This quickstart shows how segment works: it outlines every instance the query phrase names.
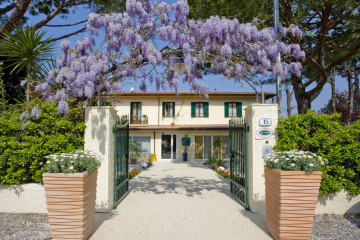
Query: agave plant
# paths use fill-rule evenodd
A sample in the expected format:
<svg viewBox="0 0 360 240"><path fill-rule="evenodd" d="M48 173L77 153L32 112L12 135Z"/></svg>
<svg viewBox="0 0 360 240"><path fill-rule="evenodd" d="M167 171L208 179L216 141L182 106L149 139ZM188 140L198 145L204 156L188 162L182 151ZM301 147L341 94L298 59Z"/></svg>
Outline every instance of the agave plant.
<svg viewBox="0 0 360 240"><path fill-rule="evenodd" d="M29 104L30 98L30 88L33 81L32 76L39 74L40 76L44 76L44 71L46 68L45 64L49 61L51 61L51 55L54 46L54 42L52 42L50 37L46 38L46 31L42 30L37 30L33 27L25 26L27 27L20 26L11 33L7 32L2 33L5 39L0 42L0 56L6 57L11 63L8 67L12 68L11 73L16 72L17 74L20 70L25 69L27 74L26 81L26 103Z"/></svg>

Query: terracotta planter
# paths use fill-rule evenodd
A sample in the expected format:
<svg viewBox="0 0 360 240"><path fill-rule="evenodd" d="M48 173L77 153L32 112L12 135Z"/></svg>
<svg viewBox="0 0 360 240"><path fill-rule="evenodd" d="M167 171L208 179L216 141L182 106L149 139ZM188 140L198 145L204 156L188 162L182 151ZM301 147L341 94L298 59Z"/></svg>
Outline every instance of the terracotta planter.
<svg viewBox="0 0 360 240"><path fill-rule="evenodd" d="M51 235L52 239L87 239L91 234L93 230L95 209L96 190L97 170L89 176L87 172L70 174L56 173L44 173L43 177L48 213L48 220L50 227Z"/></svg>
<svg viewBox="0 0 360 240"><path fill-rule="evenodd" d="M265 166L266 209L266 222L267 228L271 235L276 239L309 239L310 237L315 214L315 210L318 200L320 184L322 177L322 173L318 171L311 173L307 173L303 171L283 171L275 169L270 169Z"/></svg>

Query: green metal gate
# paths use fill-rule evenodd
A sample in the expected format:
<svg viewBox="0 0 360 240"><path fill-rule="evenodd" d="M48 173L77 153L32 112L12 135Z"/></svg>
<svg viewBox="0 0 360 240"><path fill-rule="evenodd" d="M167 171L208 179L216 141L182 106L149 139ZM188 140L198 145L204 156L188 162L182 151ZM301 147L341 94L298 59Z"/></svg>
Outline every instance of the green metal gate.
<svg viewBox="0 0 360 240"><path fill-rule="evenodd" d="M128 191L129 187L129 175L128 177L129 169L129 123L127 119L117 119L117 120L113 129L115 136L114 162L114 203L113 208L115 208L119 203L126 195Z"/></svg>
<svg viewBox="0 0 360 240"><path fill-rule="evenodd" d="M249 129L246 125L245 119L241 118L234 118L229 121L230 150L230 188L231 192L240 202L247 210L249 209L248 202L248 193L247 170L247 143L246 134Z"/></svg>

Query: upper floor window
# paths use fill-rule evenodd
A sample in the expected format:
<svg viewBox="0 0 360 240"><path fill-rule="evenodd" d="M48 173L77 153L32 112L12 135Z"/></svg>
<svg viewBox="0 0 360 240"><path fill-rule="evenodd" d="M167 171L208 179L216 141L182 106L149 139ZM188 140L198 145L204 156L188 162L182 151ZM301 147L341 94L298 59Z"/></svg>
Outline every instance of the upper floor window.
<svg viewBox="0 0 360 240"><path fill-rule="evenodd" d="M209 117L209 103L207 102L192 102L191 105L191 117Z"/></svg>
<svg viewBox="0 0 360 240"><path fill-rule="evenodd" d="M131 116L130 117L130 123L135 124L140 124L141 122L141 102L131 102L130 109Z"/></svg>
<svg viewBox="0 0 360 240"><path fill-rule="evenodd" d="M224 103L225 113L225 117L242 117L242 102L226 102Z"/></svg>
<svg viewBox="0 0 360 240"><path fill-rule="evenodd" d="M175 115L175 102L163 102L163 117L174 117Z"/></svg>

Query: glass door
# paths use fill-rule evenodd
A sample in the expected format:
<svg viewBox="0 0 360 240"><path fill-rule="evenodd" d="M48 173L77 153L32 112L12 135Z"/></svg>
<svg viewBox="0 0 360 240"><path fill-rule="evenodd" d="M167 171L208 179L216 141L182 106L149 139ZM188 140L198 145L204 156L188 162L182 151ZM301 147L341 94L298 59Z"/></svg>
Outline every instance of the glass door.
<svg viewBox="0 0 360 240"><path fill-rule="evenodd" d="M161 159L164 160L176 160L177 158L177 135L175 134L162 134L161 141Z"/></svg>

